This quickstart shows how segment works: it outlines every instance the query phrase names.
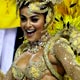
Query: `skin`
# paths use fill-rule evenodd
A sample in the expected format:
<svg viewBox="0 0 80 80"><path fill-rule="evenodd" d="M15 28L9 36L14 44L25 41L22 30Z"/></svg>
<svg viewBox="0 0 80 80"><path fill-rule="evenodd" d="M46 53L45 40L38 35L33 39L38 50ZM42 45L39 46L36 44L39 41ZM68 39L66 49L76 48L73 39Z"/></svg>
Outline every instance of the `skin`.
<svg viewBox="0 0 80 80"><path fill-rule="evenodd" d="M25 7L21 9L20 12L21 26L22 29L24 33L24 37L25 35L26 37L30 42L34 42L40 39L42 35L42 33L41 33L44 29L45 19L43 14L31 13L28 12L28 8L26 7ZM44 48L38 47L40 48L38 52L35 54L29 52L25 52L19 57L18 58L18 59L13 62L22 70L25 70L26 66L30 63L28 62L31 61L31 60L35 62L39 61L41 56L43 56L44 50ZM58 71L62 76L64 73L63 67L61 65L57 60L55 57L56 56L53 56L50 52L49 55L49 59L52 64L54 69ZM57 80L51 73L48 69L44 71L43 74L45 75L43 75L41 80ZM10 70L7 75L7 77L3 80L7 79L5 80L15 80L11 75L11 70ZM35 29L35 32L29 34L28 32L27 34L27 31L31 31L32 29L34 31ZM25 80L30 80L26 78L25 78ZM9 76L10 74L10 78Z"/></svg>
<svg viewBox="0 0 80 80"><path fill-rule="evenodd" d="M28 12L28 8L26 7L25 7L21 9L20 12L21 25L22 31L23 29L24 34L26 37L30 42L34 42L40 39L42 35L42 33L41 33L44 29L45 19L43 14L31 13ZM35 62L39 61L40 57L43 56L43 48L39 48L41 49L35 54L28 52L23 53L15 62L16 65L23 70L27 67L25 66L29 64L29 60L30 62L31 60ZM58 71L61 75L63 75L64 71L61 65L60 63L59 65L59 63L55 57L56 56L54 56L49 53L49 59L52 64L54 69ZM53 77L48 69L43 72L44 74L41 80L57 80L54 76ZM30 34L25 31L29 31L27 30L36 30L36 31ZM28 79L26 78L26 80L30 80Z"/></svg>
<svg viewBox="0 0 80 80"><path fill-rule="evenodd" d="M45 22L44 16L43 14L31 13L29 12L27 7L25 7L20 10L21 26L25 36L30 42L34 42L40 39L42 35L42 33L40 33L44 30L44 26ZM57 60L55 57L55 56L51 55L51 54L50 52L48 56L49 58L49 59L52 64L54 69L58 71L57 72L61 74L62 75L64 74L64 70L63 68L64 67L66 71L66 73L72 77L72 80L80 80L80 76L79 75L80 71L80 67L76 65L72 64L70 64L70 62L74 62L73 56L70 54L71 53L66 50L68 49L64 49L64 45L63 47L62 44L58 42L54 47L55 52L56 56L61 63L63 64L63 67L62 67L62 66ZM41 56L43 56L43 52L44 48L40 48L38 52L35 54L28 52L23 53L16 61L14 61L17 66L18 67L23 70L24 70L31 60L36 62L39 61ZM43 75L41 80L57 80L50 72L48 69L43 72L45 74ZM14 79L12 75L11 68L7 74L7 76L2 80L17 80L19 79ZM35 30L35 32L33 33L31 32L30 34L26 32L33 31ZM27 79L26 76L24 80L29 80L31 79ZM69 48L68 45L65 47ZM64 59L66 58L67 60ZM35 19L36 18L38 19Z"/></svg>
<svg viewBox="0 0 80 80"><path fill-rule="evenodd" d="M15 62L15 63L21 70L25 70L26 66L28 65L30 61L38 62L39 61L41 56L43 56L43 48L41 49L35 54L28 52L24 52ZM64 71L61 65L62 64L59 64L56 58L54 57L56 56L52 56L49 52L49 59L52 64L54 69L58 71L62 76L64 72ZM47 68L43 73L45 75L43 75L41 80L57 80L50 72ZM30 80L26 78L25 80Z"/></svg>
<svg viewBox="0 0 80 80"><path fill-rule="evenodd" d="M55 53L57 58L58 59L54 58L56 57L50 54L52 53L49 53L48 58L49 56L49 61L51 62L53 67L56 71L62 75L65 74L65 72L72 77L72 80L80 80L80 76L79 75L80 71L80 67L76 65L76 67L74 64L70 64L70 62L75 62L73 58L75 58L69 53L71 52L66 51L68 50L63 47L61 43L57 43L57 45L56 43L54 47ZM22 8L20 12L21 22L21 26L25 36L26 36L26 37L30 42L34 42L40 39L42 35L42 33L41 33L44 29L45 19L43 14L32 13L28 12L28 8L27 7L23 7L25 8ZM18 59L19 60L16 60L15 64L20 68L23 70L24 70L31 60L35 62L39 61L41 56L43 56L44 50L43 48L40 48L38 52L35 54L28 52L23 53ZM45 75L43 75L41 80L57 80L50 72L48 69L44 71L43 74ZM31 33L30 34L25 31L32 31L30 30L35 30L35 32ZM61 65L57 60L57 59L63 64ZM25 78L25 80L30 80L26 78ZM68 48L69 48L67 44L66 46ZM64 45L66 44L65 42ZM66 58L67 60L64 59ZM61 66L63 65L63 67ZM64 70L65 68L65 71Z"/></svg>
<svg viewBox="0 0 80 80"><path fill-rule="evenodd" d="M43 31L45 21L44 20L44 15L43 14L39 14L28 12L28 8L27 7L23 7L25 8L21 9L20 14L21 23L21 27L24 33L24 36L31 42L32 42L36 41L40 39L42 35L41 31ZM31 31L32 29L34 31L35 29L35 32L29 33L27 33L27 31Z"/></svg>

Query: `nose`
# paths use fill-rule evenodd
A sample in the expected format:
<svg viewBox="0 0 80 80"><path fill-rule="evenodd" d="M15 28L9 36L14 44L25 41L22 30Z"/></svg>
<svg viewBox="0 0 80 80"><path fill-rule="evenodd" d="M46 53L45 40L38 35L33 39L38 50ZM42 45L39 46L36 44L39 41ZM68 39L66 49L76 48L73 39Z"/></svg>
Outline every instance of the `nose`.
<svg viewBox="0 0 80 80"><path fill-rule="evenodd" d="M27 28L30 28L32 25L30 21L31 20L27 20L26 25Z"/></svg>

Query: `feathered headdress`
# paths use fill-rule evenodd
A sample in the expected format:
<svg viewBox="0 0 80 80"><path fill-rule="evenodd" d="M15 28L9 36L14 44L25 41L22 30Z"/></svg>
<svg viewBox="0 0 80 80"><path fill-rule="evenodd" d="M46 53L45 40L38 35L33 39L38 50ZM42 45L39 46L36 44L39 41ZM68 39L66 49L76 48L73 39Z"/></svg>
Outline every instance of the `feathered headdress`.
<svg viewBox="0 0 80 80"><path fill-rule="evenodd" d="M54 8L54 26L52 31L56 33L56 31L58 31L62 29L66 26L69 26L67 27L72 26L76 27L76 29L80 31L80 8L79 10L80 6L80 0L62 0L64 1L60 4L55 5ZM51 29L48 30L51 32ZM53 34L52 32L51 34ZM50 28L50 27L49 26L49 28Z"/></svg>
<svg viewBox="0 0 80 80"><path fill-rule="evenodd" d="M20 8L24 2L25 6L27 3L30 3L29 7L32 12L34 12L43 13L48 12L47 16L46 17L46 22L45 26L47 26L47 28L48 32L52 35L56 35L54 34L56 33L64 28L64 26L69 26L67 25L72 26L73 26L77 28L79 31L80 29L80 8L79 10L80 6L80 0L17 0L17 7Z"/></svg>

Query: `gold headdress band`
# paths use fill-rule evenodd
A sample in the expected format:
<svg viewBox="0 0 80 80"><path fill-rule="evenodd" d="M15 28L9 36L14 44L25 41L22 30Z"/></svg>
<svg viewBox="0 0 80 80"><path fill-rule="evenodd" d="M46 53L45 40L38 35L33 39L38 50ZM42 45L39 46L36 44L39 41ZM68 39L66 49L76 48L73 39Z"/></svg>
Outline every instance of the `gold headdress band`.
<svg viewBox="0 0 80 80"><path fill-rule="evenodd" d="M54 4L63 2L61 0L16 0L18 7L20 7L24 1L26 2L23 4L26 4L30 2L40 2L40 4L45 4L44 3L46 4L50 2L54 5ZM42 2L43 3L41 3L41 2Z"/></svg>
<svg viewBox="0 0 80 80"><path fill-rule="evenodd" d="M53 9L53 5L57 3L60 3L62 1L60 0L17 0L17 9L20 9L24 4L24 6L29 3L30 3L28 7L29 7L30 12L43 13L47 12L46 19L46 24L43 26L47 27L53 20L53 13L54 15Z"/></svg>

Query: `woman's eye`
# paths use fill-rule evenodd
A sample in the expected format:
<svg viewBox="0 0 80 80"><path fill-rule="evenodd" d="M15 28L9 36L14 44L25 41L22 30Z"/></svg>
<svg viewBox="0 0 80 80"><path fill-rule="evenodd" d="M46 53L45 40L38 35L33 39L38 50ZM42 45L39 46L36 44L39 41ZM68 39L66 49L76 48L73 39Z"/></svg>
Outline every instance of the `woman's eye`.
<svg viewBox="0 0 80 80"><path fill-rule="evenodd" d="M27 20L25 16L20 16L21 21L24 22Z"/></svg>
<svg viewBox="0 0 80 80"><path fill-rule="evenodd" d="M31 21L33 22L37 22L39 19L36 17L31 17Z"/></svg>

